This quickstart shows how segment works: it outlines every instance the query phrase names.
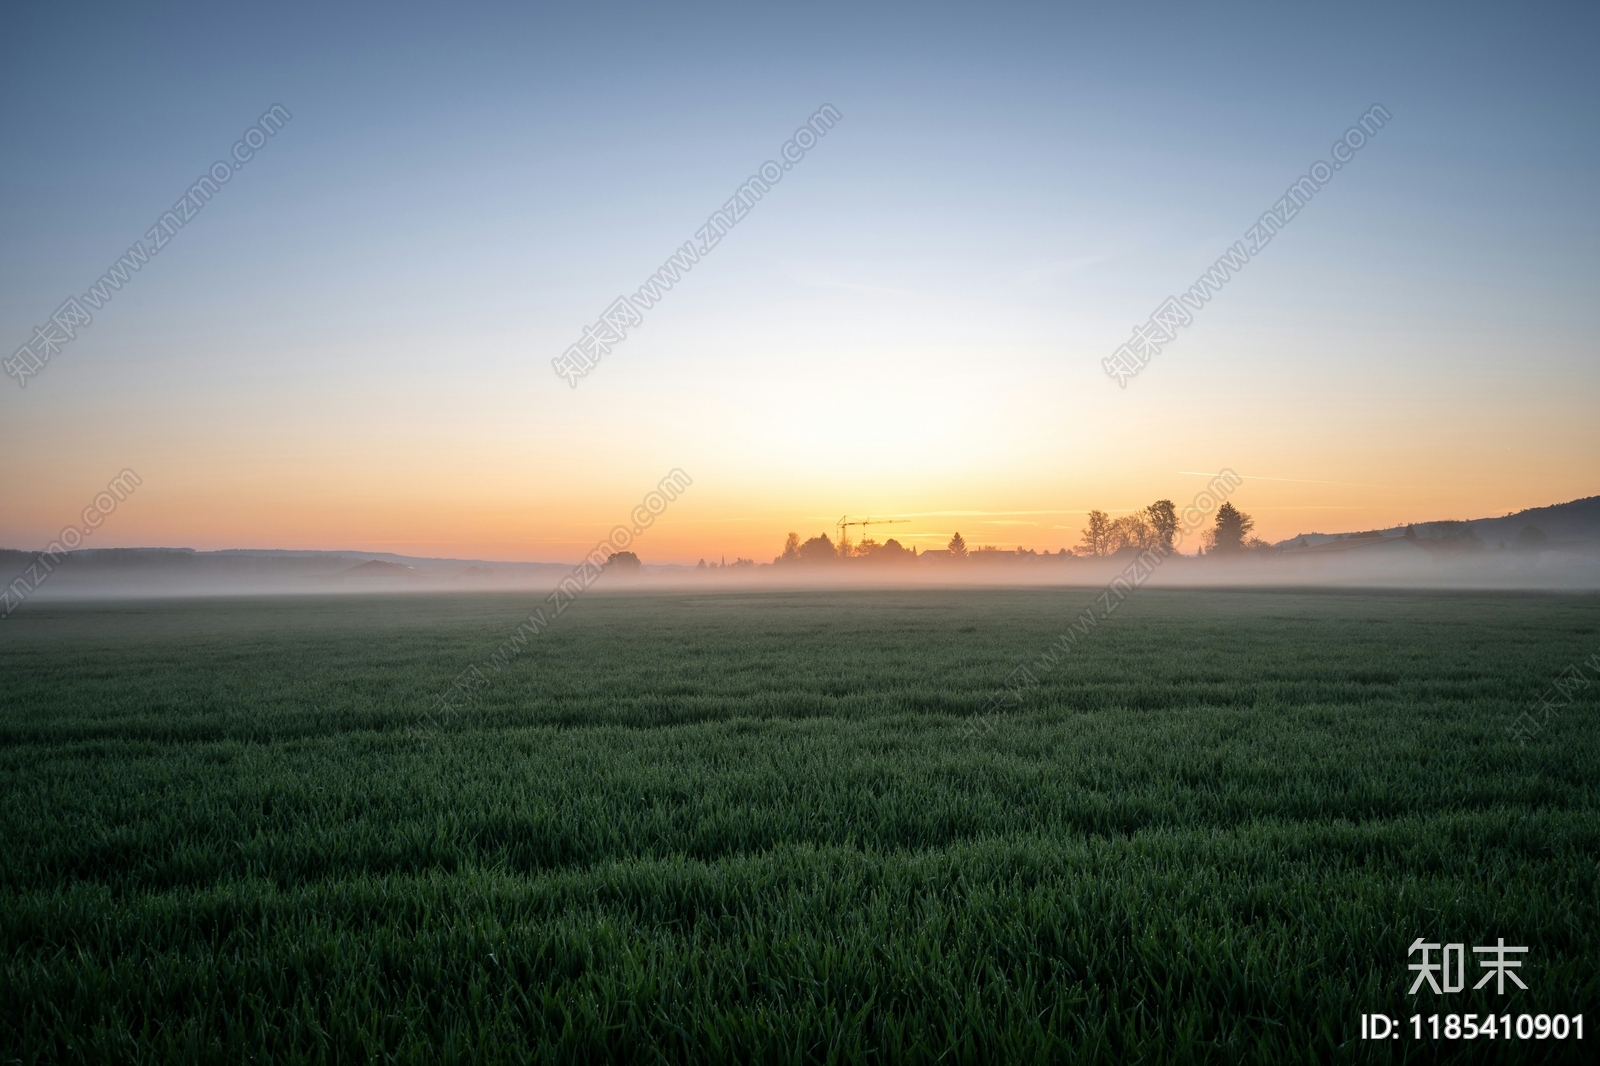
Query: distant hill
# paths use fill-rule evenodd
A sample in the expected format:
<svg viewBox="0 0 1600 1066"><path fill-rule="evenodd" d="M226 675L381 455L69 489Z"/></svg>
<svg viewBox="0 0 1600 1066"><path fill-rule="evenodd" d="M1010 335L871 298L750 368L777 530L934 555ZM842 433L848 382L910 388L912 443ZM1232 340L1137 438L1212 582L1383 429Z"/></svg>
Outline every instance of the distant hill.
<svg viewBox="0 0 1600 1066"><path fill-rule="evenodd" d="M425 587L524 588L549 587L572 571L572 563L514 563L409 557L361 551L296 551L233 549L206 553L187 548L78 549L56 560L41 559L38 552L0 549L0 585L25 577L21 590L30 590L37 579L46 598L104 595L198 595L328 591L331 586L372 588L421 586Z"/></svg>
<svg viewBox="0 0 1600 1066"><path fill-rule="evenodd" d="M1600 495L1554 505L1524 510L1506 516L1468 520L1472 533L1488 548L1509 547L1524 527L1533 526L1545 533L1554 549L1566 544L1590 544L1600 542ZM1366 531L1350 531L1346 533L1304 533L1278 543L1284 546L1305 542L1312 545ZM1413 523L1419 536L1428 537L1435 522ZM1402 525L1376 531L1386 536L1401 536L1407 527Z"/></svg>
<svg viewBox="0 0 1600 1066"><path fill-rule="evenodd" d="M341 571L335 576L341 578L377 578L381 579L398 578L404 579L416 577L419 571L414 567L378 559L373 559ZM478 568L469 566L469 572Z"/></svg>

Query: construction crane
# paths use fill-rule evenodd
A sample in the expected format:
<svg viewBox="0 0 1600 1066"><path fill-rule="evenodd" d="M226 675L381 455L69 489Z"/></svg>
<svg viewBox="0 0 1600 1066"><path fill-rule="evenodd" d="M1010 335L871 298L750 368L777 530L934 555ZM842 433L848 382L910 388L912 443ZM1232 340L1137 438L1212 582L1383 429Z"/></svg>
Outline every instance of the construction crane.
<svg viewBox="0 0 1600 1066"><path fill-rule="evenodd" d="M866 526L878 524L894 524L907 523L910 519L897 519L879 520L870 518L862 520L850 521L847 515L841 517L836 526L838 533L838 543L841 554L844 552L848 528L852 526Z"/></svg>

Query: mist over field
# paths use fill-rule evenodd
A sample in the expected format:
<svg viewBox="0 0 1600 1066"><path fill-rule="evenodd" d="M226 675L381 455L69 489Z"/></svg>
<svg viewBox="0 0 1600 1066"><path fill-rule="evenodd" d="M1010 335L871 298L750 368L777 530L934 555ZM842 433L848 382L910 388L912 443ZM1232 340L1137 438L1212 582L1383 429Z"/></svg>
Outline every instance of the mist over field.
<svg viewBox="0 0 1600 1066"><path fill-rule="evenodd" d="M636 575L607 574L599 577L595 587L716 591L759 589L961 587L1099 587L1137 573L1140 584L1171 587L1244 586L1600 590L1600 556L1551 550L1536 556L1490 555L1437 560L1426 557L1365 558L1334 555L1232 560L1172 557L1151 568L1141 567L1137 553L1118 559L1015 560L825 568L696 570L685 566L644 568ZM369 561L354 553L274 563L151 559L113 563L74 559L56 569L30 600L36 602L255 595L368 595L376 593L551 592L575 569L564 564L490 565L450 560L389 560L385 569L360 570Z"/></svg>
<svg viewBox="0 0 1600 1066"><path fill-rule="evenodd" d="M1434 523L1349 534L1308 534L1234 553L1187 554L1181 539L1168 554L1154 540L1094 554L977 547L955 556L947 549L911 554L891 538L882 546L870 540L809 557L779 555L769 564L741 558L732 563L610 565L608 547L589 571L563 564L413 558L385 553L156 549L81 550L53 555L0 550L0 565L22 579L7 601L143 597L501 591L550 592L576 573L609 588L706 590L998 586L1098 586L1117 581L1177 587L1240 586L1593 590L1600 587L1600 497L1500 518L1463 523Z"/></svg>

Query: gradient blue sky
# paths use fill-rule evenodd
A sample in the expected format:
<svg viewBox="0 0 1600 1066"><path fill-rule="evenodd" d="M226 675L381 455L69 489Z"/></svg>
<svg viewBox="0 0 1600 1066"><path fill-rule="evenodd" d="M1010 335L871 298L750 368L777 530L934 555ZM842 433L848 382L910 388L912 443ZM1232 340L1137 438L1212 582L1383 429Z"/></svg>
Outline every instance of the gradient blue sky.
<svg viewBox="0 0 1600 1066"><path fill-rule="evenodd" d="M639 546L647 561L777 552L786 531L821 532L840 513L982 512L898 527L928 547L960 527L970 542L1055 548L1075 542L1083 511L1189 497L1204 482L1177 472L1230 467L1257 480L1239 500L1268 536L1490 514L1600 493L1600 365L1589 322L1599 289L1596 7L1150 6L1121 11L1028 6L439 8L200 5L13 7L1 80L5 195L0 204L0 343L8 354L68 296L82 292L273 103L295 117L26 390L0 379L0 547L43 547L119 469L135 468L146 484L96 536L96 544L348 548L500 558L575 558L675 466L696 484ZM635 288L823 102L846 117L575 392L548 365L613 298ZM1120 391L1098 364L1161 299L1186 287L1373 103L1395 117L1148 370Z"/></svg>

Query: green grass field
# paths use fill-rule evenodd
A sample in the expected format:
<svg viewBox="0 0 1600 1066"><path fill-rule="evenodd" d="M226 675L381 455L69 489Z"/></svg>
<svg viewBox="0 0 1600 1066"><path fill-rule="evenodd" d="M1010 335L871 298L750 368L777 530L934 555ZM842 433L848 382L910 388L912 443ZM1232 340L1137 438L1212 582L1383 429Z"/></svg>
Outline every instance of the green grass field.
<svg viewBox="0 0 1600 1066"><path fill-rule="evenodd" d="M273 599L26 608L0 625L0 951L0 1061L377 1061L1187 1062L1594 1061L1600 1014L1586 1017L1585 1041L1393 1041L1360 1042L1361 1013L1592 1013L1600 1003L1600 686L1591 686L1524 747L1506 729L1560 671L1600 651L1600 597L1548 595L1144 590L1088 635L1016 710L975 731L972 719L1014 665L1037 656L1093 598L1092 590L591 594L569 610L459 715L429 722L431 698L470 663L486 659L538 600L518 596ZM1467 992L1408 997L1407 947L1417 938L1467 944ZM1475 991L1474 945L1528 945L1524 992Z"/></svg>

